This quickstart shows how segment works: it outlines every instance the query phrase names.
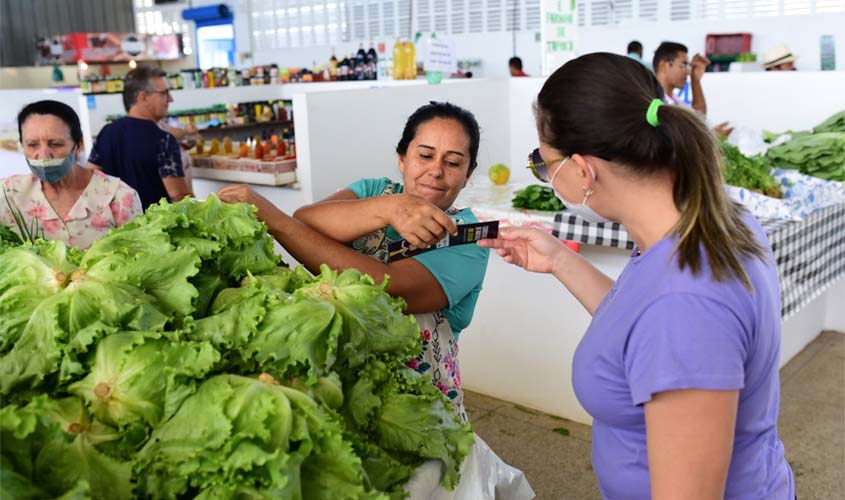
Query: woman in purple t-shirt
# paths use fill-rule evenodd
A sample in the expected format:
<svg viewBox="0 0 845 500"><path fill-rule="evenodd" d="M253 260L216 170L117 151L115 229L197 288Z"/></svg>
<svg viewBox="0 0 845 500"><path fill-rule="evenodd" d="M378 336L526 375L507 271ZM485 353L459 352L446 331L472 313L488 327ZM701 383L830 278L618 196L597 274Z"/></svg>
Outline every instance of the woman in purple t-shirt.
<svg viewBox="0 0 845 500"><path fill-rule="evenodd" d="M636 243L631 260L615 282L551 236L528 228L502 229L497 240L482 240L481 245L495 249L506 261L534 272L553 273L594 317L578 347L573 362L573 384L580 402L594 418L592 461L604 499L793 499L795 483L776 429L779 400L780 298L776 266L767 238L755 219L729 200L724 192L719 145L700 117L686 109L662 104L658 80L640 64L623 56L595 52L567 62L548 79L538 96L536 108L540 148L532 153L530 168L541 181L549 182L568 209L590 222L614 221L623 224Z"/></svg>

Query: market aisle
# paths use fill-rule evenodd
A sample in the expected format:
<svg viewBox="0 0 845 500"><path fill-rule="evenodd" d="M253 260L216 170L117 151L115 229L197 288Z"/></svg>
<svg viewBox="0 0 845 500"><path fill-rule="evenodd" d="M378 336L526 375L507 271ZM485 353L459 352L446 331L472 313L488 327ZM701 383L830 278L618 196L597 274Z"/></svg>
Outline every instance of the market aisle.
<svg viewBox="0 0 845 500"><path fill-rule="evenodd" d="M779 430L791 465L796 476L796 491L799 499L806 500L842 498L845 487L845 334L829 331L823 333L785 366L781 371L782 401L779 422Z"/></svg>
<svg viewBox="0 0 845 500"><path fill-rule="evenodd" d="M781 437L787 450L787 457L795 472L798 497L802 500L816 500L840 498L845 488L845 334L837 332L824 332L781 370L782 397L779 424ZM522 470L540 500L582 500L601 499L590 464L591 431L589 426L554 417L471 392L467 392L465 402L475 430L503 460Z"/></svg>

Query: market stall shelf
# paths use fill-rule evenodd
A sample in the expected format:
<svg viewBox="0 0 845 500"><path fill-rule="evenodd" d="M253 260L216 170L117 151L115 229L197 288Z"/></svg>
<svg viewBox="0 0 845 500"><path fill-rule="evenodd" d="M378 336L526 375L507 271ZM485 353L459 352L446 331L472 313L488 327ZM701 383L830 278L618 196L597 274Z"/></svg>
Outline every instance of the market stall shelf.
<svg viewBox="0 0 845 500"><path fill-rule="evenodd" d="M222 181L273 186L278 186L294 184L297 180L295 171L285 172L251 172L236 170L228 170L213 168L209 168L193 167L192 172L193 176L200 178Z"/></svg>

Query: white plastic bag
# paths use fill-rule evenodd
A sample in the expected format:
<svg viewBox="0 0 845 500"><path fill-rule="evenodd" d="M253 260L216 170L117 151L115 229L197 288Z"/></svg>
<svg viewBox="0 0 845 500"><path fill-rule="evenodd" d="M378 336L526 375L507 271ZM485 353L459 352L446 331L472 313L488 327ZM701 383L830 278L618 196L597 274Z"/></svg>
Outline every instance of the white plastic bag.
<svg viewBox="0 0 845 500"><path fill-rule="evenodd" d="M405 486L410 495L410 500L532 500L535 494L521 471L508 465L490 449L488 445L476 434L473 447L461 466L459 483L453 491L447 491L440 484L442 473L442 463L438 461L429 461L420 466Z"/></svg>

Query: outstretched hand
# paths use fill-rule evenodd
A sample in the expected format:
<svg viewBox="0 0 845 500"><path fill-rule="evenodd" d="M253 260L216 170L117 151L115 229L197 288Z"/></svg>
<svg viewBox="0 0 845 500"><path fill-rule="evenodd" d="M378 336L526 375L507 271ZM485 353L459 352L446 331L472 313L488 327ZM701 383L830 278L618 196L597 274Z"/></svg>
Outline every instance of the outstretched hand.
<svg viewBox="0 0 845 500"><path fill-rule="evenodd" d="M244 203L251 204L257 207L258 211L256 215L259 220L266 222L269 215L274 211L279 211L271 202L253 190L249 185L243 184L227 186L219 190L217 194L221 201L228 203Z"/></svg>
<svg viewBox="0 0 845 500"><path fill-rule="evenodd" d="M563 252L571 251L557 239L549 234L537 229L520 227L499 228L498 239L482 239L478 243L481 247L494 249L507 262L521 267L529 271L543 273L553 273L558 261Z"/></svg>

